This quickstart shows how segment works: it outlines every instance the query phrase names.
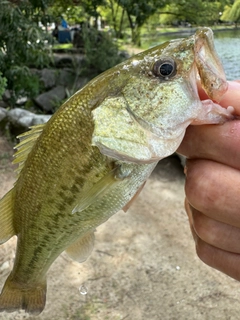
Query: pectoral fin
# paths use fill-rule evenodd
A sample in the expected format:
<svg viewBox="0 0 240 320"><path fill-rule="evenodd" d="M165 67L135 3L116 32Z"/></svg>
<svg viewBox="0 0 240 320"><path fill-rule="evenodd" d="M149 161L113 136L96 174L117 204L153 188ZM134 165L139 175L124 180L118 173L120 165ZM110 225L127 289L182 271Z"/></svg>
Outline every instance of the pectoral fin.
<svg viewBox="0 0 240 320"><path fill-rule="evenodd" d="M0 244L4 243L14 235L16 234L13 225L13 211L12 207L13 201L14 189L11 189L0 201Z"/></svg>
<svg viewBox="0 0 240 320"><path fill-rule="evenodd" d="M78 203L72 211L72 215L73 214L77 212L81 212L87 208L92 204L103 197L109 190L110 189L114 187L124 179L130 175L131 171L122 172L121 167L122 166L117 166L107 174L89 189L82 193L81 197L79 199Z"/></svg>
<svg viewBox="0 0 240 320"><path fill-rule="evenodd" d="M94 238L95 240L94 233L92 232L87 233L87 234L80 238L74 243L69 247L66 249L66 253L74 260L79 261L77 262L82 262L86 260L88 258L92 251L94 246Z"/></svg>

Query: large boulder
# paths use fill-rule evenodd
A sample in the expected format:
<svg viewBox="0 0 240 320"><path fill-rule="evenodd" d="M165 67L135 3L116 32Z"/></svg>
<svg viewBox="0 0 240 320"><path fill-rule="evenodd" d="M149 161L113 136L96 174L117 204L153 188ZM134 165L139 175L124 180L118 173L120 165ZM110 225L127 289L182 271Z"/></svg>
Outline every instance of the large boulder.
<svg viewBox="0 0 240 320"><path fill-rule="evenodd" d="M40 80L44 85L45 89L49 90L50 89L51 89L56 85L57 71L56 69L49 69L45 68L41 70L40 69L39 76Z"/></svg>
<svg viewBox="0 0 240 320"><path fill-rule="evenodd" d="M53 58L54 56L54 66L57 68L64 68L68 67L72 68L76 68L76 65L81 65L83 60L84 60L84 55L82 54L72 54L64 53L58 54L60 53L54 53Z"/></svg>
<svg viewBox="0 0 240 320"><path fill-rule="evenodd" d="M37 97L34 100L35 103L45 111L49 113L54 113L55 109L56 111L56 107L66 96L66 91L64 87L65 86L58 86L46 92L41 94Z"/></svg>
<svg viewBox="0 0 240 320"><path fill-rule="evenodd" d="M7 110L4 108L0 107L0 131L4 131L6 127L8 121L7 114Z"/></svg>
<svg viewBox="0 0 240 320"><path fill-rule="evenodd" d="M35 114L29 111L19 108L15 108L7 112L8 119L11 124L15 127L19 127L25 129L38 124L42 124L47 122L50 118L52 116L48 115L41 115Z"/></svg>
<svg viewBox="0 0 240 320"><path fill-rule="evenodd" d="M0 122L7 118L7 110L4 108L0 107Z"/></svg>
<svg viewBox="0 0 240 320"><path fill-rule="evenodd" d="M74 69L69 68L65 68L63 69L59 69L56 73L56 84L59 85L69 88L71 88L74 84L76 76L76 75L73 70Z"/></svg>

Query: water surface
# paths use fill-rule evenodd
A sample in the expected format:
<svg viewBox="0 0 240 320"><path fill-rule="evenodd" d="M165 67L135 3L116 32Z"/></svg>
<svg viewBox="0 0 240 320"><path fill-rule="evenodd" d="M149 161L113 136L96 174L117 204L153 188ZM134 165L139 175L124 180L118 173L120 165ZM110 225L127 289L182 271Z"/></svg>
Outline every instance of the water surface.
<svg viewBox="0 0 240 320"><path fill-rule="evenodd" d="M240 79L240 30L235 30L237 31L231 31L217 32L213 35L215 35L215 46L218 53L222 61L225 71L228 80L239 79Z"/></svg>

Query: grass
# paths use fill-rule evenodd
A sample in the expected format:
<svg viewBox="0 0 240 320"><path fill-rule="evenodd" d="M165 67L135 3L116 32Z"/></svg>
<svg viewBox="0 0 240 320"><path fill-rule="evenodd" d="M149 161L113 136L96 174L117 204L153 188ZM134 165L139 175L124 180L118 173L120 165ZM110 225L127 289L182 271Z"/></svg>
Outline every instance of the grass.
<svg viewBox="0 0 240 320"><path fill-rule="evenodd" d="M53 50L56 49L57 49L60 50L58 49L68 50L73 48L73 44L71 43L57 43L53 45Z"/></svg>

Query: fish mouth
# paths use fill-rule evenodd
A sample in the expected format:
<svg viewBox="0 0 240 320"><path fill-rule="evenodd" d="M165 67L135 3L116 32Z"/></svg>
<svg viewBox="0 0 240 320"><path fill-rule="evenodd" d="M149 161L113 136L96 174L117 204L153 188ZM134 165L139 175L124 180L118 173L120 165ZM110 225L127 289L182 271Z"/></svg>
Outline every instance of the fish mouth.
<svg viewBox="0 0 240 320"><path fill-rule="evenodd" d="M213 33L211 29L207 28L201 28L196 32L195 37L195 44L194 48L195 56L195 61L201 84L202 87L208 96L214 101L219 102L224 94L228 90L228 85L223 67L220 59L218 56L214 46Z"/></svg>

